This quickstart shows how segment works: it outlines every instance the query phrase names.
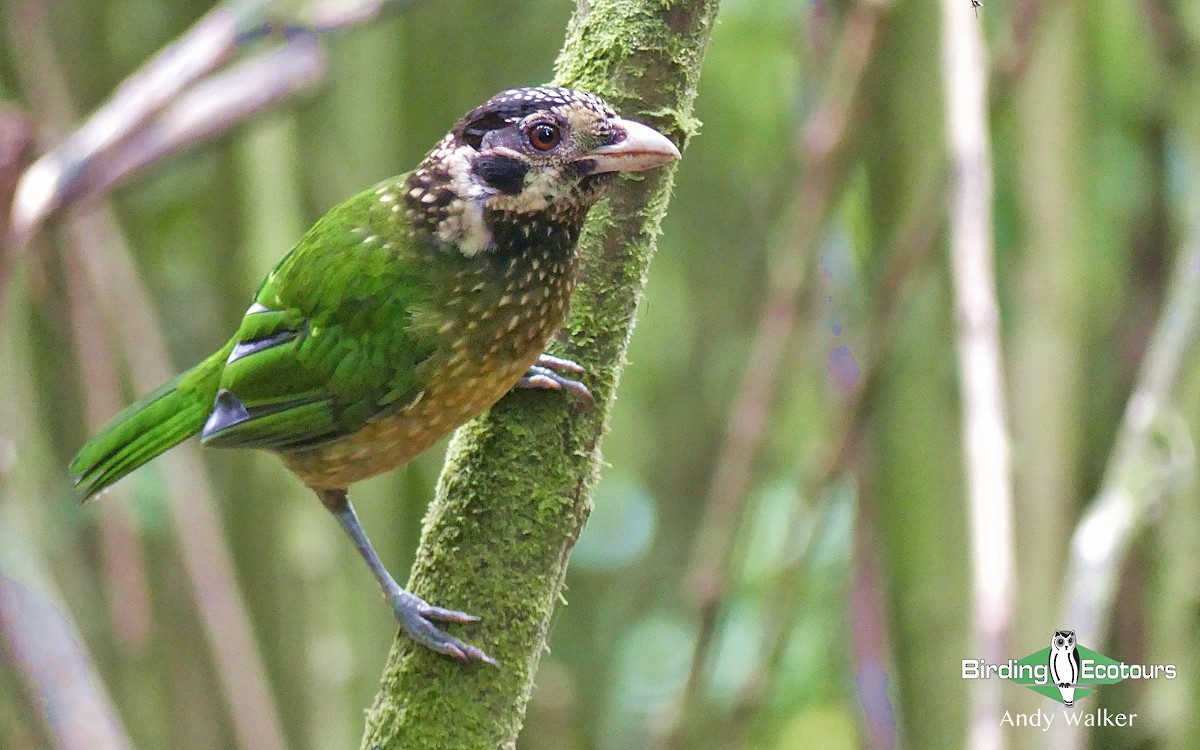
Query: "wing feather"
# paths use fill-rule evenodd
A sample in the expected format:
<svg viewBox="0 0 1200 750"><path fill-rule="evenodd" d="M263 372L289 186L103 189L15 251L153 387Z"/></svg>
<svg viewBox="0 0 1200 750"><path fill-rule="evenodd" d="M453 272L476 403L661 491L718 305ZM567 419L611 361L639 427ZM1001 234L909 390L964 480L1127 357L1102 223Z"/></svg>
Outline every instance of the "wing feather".
<svg viewBox="0 0 1200 750"><path fill-rule="evenodd" d="M372 187L327 214L268 275L236 333L221 377L219 394L201 436L206 445L222 447L252 447L286 451L308 448L352 435L367 424L418 399L423 390L418 367L433 353L434 343L413 320L422 316L430 294L421 248L414 245L401 213L390 211Z"/></svg>

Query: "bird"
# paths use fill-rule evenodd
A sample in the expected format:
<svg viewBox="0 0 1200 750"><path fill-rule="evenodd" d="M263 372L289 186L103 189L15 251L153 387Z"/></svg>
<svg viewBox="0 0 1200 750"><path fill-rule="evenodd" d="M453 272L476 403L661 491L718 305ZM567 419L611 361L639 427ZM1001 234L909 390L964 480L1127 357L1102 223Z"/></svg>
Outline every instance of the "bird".
<svg viewBox="0 0 1200 750"><path fill-rule="evenodd" d="M1081 661L1076 642L1075 630L1057 630L1053 636L1048 657L1048 663L1051 680L1059 689L1064 706L1072 708L1076 685L1079 681Z"/></svg>
<svg viewBox="0 0 1200 750"><path fill-rule="evenodd" d="M449 635L438 624L478 620L467 613L432 605L401 587L381 562L358 519L348 494L350 484L404 465L454 429L485 410L513 388L555 389L591 401L579 364L544 352L565 321L578 267L577 243L587 214L617 173L650 170L681 158L673 142L653 127L620 116L600 96L566 87L530 87L504 90L463 116L412 171L387 179L332 208L305 233L265 278L231 338L210 356L120 412L78 451L69 468L85 501L131 472L196 433L205 447L262 449L276 454L337 519L379 584L402 629L420 645L463 661L496 662L478 647Z"/></svg>

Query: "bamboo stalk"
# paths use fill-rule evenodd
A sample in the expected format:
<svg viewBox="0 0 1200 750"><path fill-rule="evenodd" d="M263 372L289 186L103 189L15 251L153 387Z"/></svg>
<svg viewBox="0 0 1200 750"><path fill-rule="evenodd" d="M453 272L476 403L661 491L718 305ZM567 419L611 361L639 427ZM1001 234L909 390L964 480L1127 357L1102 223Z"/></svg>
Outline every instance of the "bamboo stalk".
<svg viewBox="0 0 1200 750"><path fill-rule="evenodd" d="M1015 579L1010 452L1004 389L992 237L992 172L987 121L987 72L981 27L969 7L957 0L942 0L942 45L948 143L951 164L950 243L957 335L972 563L972 621L975 652L995 664L1005 659L1013 611ZM1000 750L1004 745L1000 681L989 681L972 690L967 746L975 750Z"/></svg>

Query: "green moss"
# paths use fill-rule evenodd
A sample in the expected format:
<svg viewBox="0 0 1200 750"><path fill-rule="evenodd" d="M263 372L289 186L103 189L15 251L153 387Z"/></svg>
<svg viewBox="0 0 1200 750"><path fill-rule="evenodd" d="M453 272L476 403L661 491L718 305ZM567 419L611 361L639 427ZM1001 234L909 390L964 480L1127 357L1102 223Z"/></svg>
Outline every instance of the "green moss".
<svg viewBox="0 0 1200 750"><path fill-rule="evenodd" d="M482 616L481 622L450 627L454 634L483 646L502 666L464 665L415 647L403 636L394 645L383 674L381 690L368 713L363 747L422 749L514 748L555 604L561 599L567 557L587 518L601 459L599 448L672 185L672 169L621 182L609 199L594 208L581 241L581 278L567 326L571 340L558 351L588 367L586 380L598 403L586 410L563 394L515 391L484 415L460 429L451 442L436 496L428 511L409 586L415 593L439 604ZM716 0L594 0L572 20L557 66L556 83L592 91L611 101L623 114L652 123L683 144L700 126L691 114L702 57L717 8Z"/></svg>

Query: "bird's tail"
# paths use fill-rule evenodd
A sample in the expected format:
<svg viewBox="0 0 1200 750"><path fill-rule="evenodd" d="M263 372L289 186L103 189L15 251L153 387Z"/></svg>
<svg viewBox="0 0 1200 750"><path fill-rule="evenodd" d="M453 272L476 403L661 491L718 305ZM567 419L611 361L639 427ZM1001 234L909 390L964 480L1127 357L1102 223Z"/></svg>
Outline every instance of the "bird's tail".
<svg viewBox="0 0 1200 750"><path fill-rule="evenodd" d="M192 369L182 374L122 411L100 430L76 455L70 467L85 500L90 498L142 465L201 430L215 398L227 351L223 349Z"/></svg>

